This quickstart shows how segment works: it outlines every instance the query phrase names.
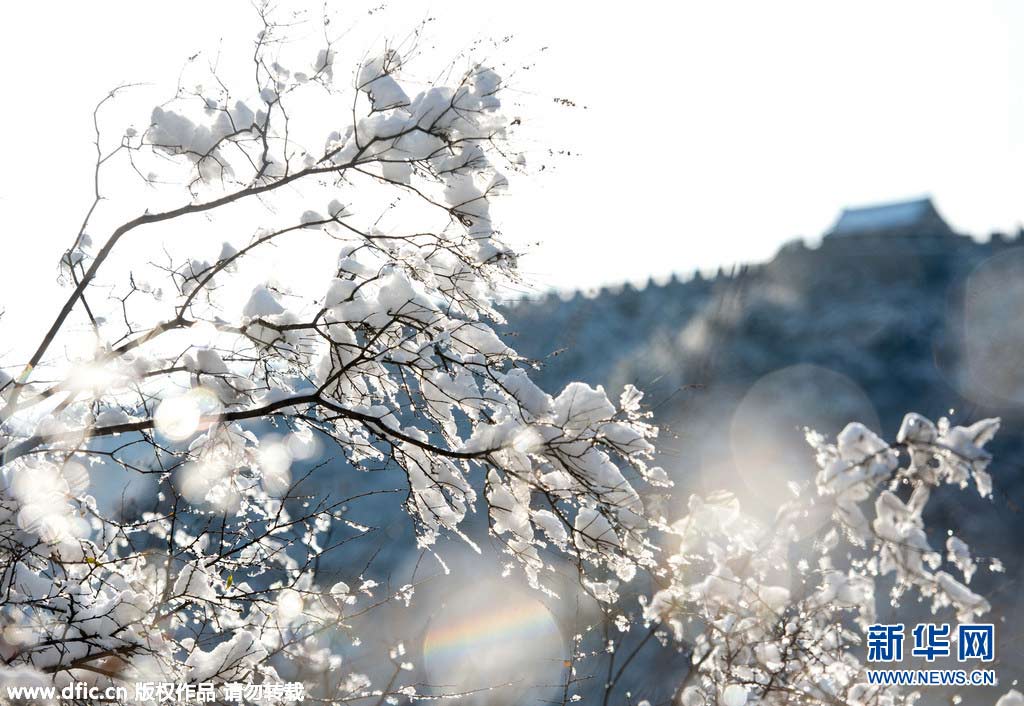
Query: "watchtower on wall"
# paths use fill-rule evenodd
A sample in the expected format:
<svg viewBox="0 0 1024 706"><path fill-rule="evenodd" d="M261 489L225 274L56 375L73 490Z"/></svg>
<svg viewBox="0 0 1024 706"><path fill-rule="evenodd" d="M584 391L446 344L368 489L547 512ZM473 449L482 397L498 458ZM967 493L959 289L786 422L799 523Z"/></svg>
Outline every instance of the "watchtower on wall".
<svg viewBox="0 0 1024 706"><path fill-rule="evenodd" d="M830 240L847 239L917 237L950 236L955 234L939 213L930 198L922 198L912 200L844 209L831 229L827 232L825 237Z"/></svg>

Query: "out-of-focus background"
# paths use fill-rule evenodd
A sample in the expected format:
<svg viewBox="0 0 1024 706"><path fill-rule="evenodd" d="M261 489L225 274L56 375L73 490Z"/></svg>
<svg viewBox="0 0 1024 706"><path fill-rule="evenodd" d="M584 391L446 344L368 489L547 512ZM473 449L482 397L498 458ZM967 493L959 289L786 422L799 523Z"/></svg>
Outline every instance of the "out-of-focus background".
<svg viewBox="0 0 1024 706"><path fill-rule="evenodd" d="M540 361L539 381L554 388L573 378L604 384L614 393L629 382L645 390L662 432L660 459L677 483L677 502L691 491L706 494L726 486L737 494L745 507L768 521L790 496L790 483L805 484L816 470L803 432L806 426L831 436L852 420L859 420L886 438L893 438L906 411L963 424L998 415L1004 422L993 449L994 500L981 499L973 489L937 491L926 518L935 546L942 545L945 529L969 538L984 567L993 556L1003 559L1007 573L980 572L971 587L990 597L1000 645L998 672L1002 685L1024 676L1023 617L1020 595L1024 516L1024 231L992 233L985 243L951 229L929 198L844 210L814 248L799 239L785 244L768 263L650 281L642 288L628 285L569 295L551 295L509 307L509 331L519 349ZM994 690L976 689L964 694L965 703L992 703ZM945 703L949 694L932 692L924 703ZM914 605L903 604L904 615L916 613ZM930 613L922 606L917 617L925 621Z"/></svg>
<svg viewBox="0 0 1024 706"><path fill-rule="evenodd" d="M802 427L832 434L854 419L891 438L908 410L965 423L993 414L1004 418L994 449L995 500L983 501L971 490L941 493L932 503L929 522L968 540L980 561L1002 556L1007 574L980 572L971 588L991 598L999 638L997 671L1004 687L1024 675L1020 589L1024 494L1024 195L1020 173L1024 142L1024 6L1012 0L954 3L919 0L839 4L799 0L675 4L642 1L606 8L580 3L484 3L460 0L433 9L353 4L347 41L373 45L406 33L428 15L430 51L456 53L487 37L513 41L479 44L481 53L511 52L520 68L509 75L511 111L522 113L540 169L516 181L496 214L509 240L523 251L524 290L508 293L504 334L512 346L538 363L537 381L552 391L573 379L606 386L614 395L628 382L642 389L662 431L659 460L676 481L680 515L687 493L731 488L753 512L767 518L815 469ZM5 257L0 262L0 352L16 352L46 324L60 295L55 268L91 200L93 106L113 86L142 80L147 95L171 96L182 62L198 50L245 58L258 26L247 2L182 1L162 6L117 0L100 4L20 4L5 9L6 36L0 51L7 73L0 127L5 165L0 171L0 217ZM556 683L577 618L568 584L558 604L480 577L501 575L495 551L461 559L455 542L440 549L452 573L416 551L407 518L390 492L353 504L353 517L381 529L364 543L346 547L331 570L348 581L366 565L381 583L435 576L419 592L419 610L376 621L366 632L386 646L411 631L422 639L409 647L425 681L437 684ZM638 700L686 668L669 652L647 648L627 679ZM329 464L315 480L335 494L401 487L401 479L383 473L369 478ZM530 703L520 688L480 697L491 703ZM966 701L992 704L997 691L976 688ZM152 103L139 102L142 129ZM113 478L105 494L121 498Z"/></svg>

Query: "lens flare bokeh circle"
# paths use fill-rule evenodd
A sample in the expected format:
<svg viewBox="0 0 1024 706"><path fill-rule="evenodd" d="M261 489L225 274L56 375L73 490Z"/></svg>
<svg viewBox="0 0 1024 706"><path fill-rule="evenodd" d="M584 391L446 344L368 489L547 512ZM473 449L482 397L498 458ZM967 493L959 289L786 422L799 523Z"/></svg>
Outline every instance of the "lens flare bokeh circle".
<svg viewBox="0 0 1024 706"><path fill-rule="evenodd" d="M458 590L448 596L430 620L423 646L424 664L429 681L434 686L467 691L514 685L518 694L515 703L522 699L523 690L535 686L558 684L566 654L566 646L554 618L537 595L514 586L508 581L484 581ZM507 703L500 690L490 692L484 703Z"/></svg>

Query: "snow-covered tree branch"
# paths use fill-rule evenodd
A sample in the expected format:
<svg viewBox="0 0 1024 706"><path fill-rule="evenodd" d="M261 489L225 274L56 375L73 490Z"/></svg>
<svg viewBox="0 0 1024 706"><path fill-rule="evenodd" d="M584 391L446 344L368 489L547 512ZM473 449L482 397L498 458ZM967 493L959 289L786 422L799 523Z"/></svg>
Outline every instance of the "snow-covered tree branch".
<svg viewBox="0 0 1024 706"><path fill-rule="evenodd" d="M922 695L913 689L870 683L862 653L865 633L877 620L879 588L890 583L890 606L897 608L914 595L931 603L931 613L969 624L989 613L990 603L967 587L978 566L966 543L950 533L944 549L931 546L922 518L932 491L946 484L962 489L972 484L983 498L993 493L985 447L997 431L1000 421L987 418L968 427L951 426L946 418L935 424L918 414L907 414L894 444L887 444L860 423L848 424L833 445L814 432L807 432L820 469L812 487L794 488L799 497L781 509L768 528L744 513L733 494L689 498L689 514L670 525L679 547L669 559L664 585L645 605L647 621L665 626L673 641L683 644L693 667L677 691L679 702L688 706L722 703L881 705L915 703ZM1003 571L997 558L983 560L991 572Z"/></svg>
<svg viewBox="0 0 1024 706"><path fill-rule="evenodd" d="M345 519L345 498L311 497L290 464L326 438L338 445L352 473L390 465L406 474L405 507L425 548L443 532L459 535L467 513L485 506L492 530L536 587L544 585L542 549L550 546L581 563L629 576L653 560L636 483L665 483L663 471L648 466L654 433L633 389L615 406L601 389L575 383L553 397L530 382L530 365L496 335L494 297L516 279L516 256L502 241L491 220L491 203L520 164L501 107L502 78L484 64L468 62L442 82L416 88L403 82L400 51L389 47L352 68L337 66L331 44L285 67L286 27L266 19L254 53L255 85L227 87L214 73L153 111L148 128L129 130L107 151L97 124L96 203L61 261L68 297L26 363L2 379L2 552L7 670L30 669L63 680L272 681L274 656L334 669L329 642L316 639L352 614L399 595L375 595L370 585L322 584L315 568L346 528L349 537L367 530ZM117 473L154 477L151 496L132 511L109 515L88 493L91 476ZM126 172L143 186L145 208L106 231L100 217L109 203L125 206L106 186ZM147 245L156 226L187 233L201 218L220 235L184 252ZM308 282L301 272L312 238L334 251L333 277ZM265 251L291 265L298 282L246 268ZM367 687L335 672L327 699ZM151 262L146 269L117 258L128 246ZM252 428L253 421L274 427L270 439ZM247 231L241 209L252 213L259 226Z"/></svg>
<svg viewBox="0 0 1024 706"><path fill-rule="evenodd" d="M486 704L495 683L429 684L414 678L416 657L406 652L426 628L413 620L372 670L350 658L380 610L410 604L421 584L373 579L369 567L390 536L364 562L334 563L337 552L379 530L354 517L352 504L370 498L401 509L415 536L409 548L447 565L438 546L447 539L485 555L470 526L476 515L504 564L489 581L522 579L536 594L574 607L566 660L557 660L556 703L644 704L622 685L653 646L678 669L657 677L671 705L816 704L891 706L916 702L913 689L867 683L864 637L886 592L893 612L918 599L952 621L975 622L991 610L987 599L969 586L979 567L998 573L998 559L973 555L966 538L949 535L939 547L924 514L934 492L972 488L986 499L994 492L986 449L1001 423L991 418L963 427L909 413L891 445L854 421L832 442L809 429L808 480L767 523L728 492L671 497L677 477L657 465L657 431L641 391L629 384L615 394L579 381L547 392L530 379L536 365L508 344L498 301L520 282L516 256L496 224L497 201L526 166L506 77L480 56L419 68L419 31L345 63L327 22L315 45L260 3L262 25L242 81L227 78L219 60L192 57L173 98L112 129L107 112L135 88L114 89L96 108L93 201L57 265L66 296L21 358L0 362L0 684L302 685L302 696L283 691L276 702L385 704L441 697ZM401 479L397 489L376 481L385 471ZM125 703L161 701L132 691ZM1000 706L1024 702L1011 691Z"/></svg>

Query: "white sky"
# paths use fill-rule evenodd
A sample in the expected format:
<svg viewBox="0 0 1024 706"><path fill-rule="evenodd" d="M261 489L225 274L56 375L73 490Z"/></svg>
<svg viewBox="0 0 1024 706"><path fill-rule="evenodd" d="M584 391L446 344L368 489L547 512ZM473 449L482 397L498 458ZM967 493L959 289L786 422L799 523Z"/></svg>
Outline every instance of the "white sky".
<svg viewBox="0 0 1024 706"><path fill-rule="evenodd" d="M823 3L818 0L608 3L447 1L434 3L432 31L455 51L479 36L516 35L509 51L538 64L519 85L542 104L563 96L588 107L555 111L537 124L536 143L580 153L532 180L514 182L502 225L510 241L533 245L522 266L539 288L587 286L769 258L782 243L796 236L818 236L843 206L931 194L954 227L985 237L992 229L1014 230L1024 218L1020 171L1024 147L1024 4L1008 0ZM152 81L171 90L186 56L216 47L219 39L249 42L255 19L245 0L108 1L12 4L4 9L6 30L0 58L7 71L0 129L4 167L0 171L0 221L5 254L0 265L0 305L25 312L24 292L30 291L41 307L55 296L56 261L75 231L91 196L91 108L110 87L126 81ZM388 12L396 34L402 34L429 11L424 3L394 3ZM356 33L351 38L370 46L380 37Z"/></svg>

